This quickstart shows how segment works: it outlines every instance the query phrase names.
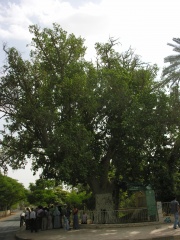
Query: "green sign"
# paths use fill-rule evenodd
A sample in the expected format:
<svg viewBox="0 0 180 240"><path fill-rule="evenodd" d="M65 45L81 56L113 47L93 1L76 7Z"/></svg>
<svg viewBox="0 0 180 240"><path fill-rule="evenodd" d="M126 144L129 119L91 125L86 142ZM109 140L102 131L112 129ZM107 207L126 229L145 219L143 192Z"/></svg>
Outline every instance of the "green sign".
<svg viewBox="0 0 180 240"><path fill-rule="evenodd" d="M146 190L146 199L148 211L148 215L150 218L154 217L152 218L156 218L157 212L157 208L155 199L155 195L154 190L150 189L148 190Z"/></svg>

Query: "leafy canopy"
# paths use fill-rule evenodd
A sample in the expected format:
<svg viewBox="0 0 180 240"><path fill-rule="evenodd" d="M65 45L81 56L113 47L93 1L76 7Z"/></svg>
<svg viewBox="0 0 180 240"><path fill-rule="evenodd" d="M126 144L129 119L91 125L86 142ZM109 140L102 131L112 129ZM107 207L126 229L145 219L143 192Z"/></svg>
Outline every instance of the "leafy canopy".
<svg viewBox="0 0 180 240"><path fill-rule="evenodd" d="M64 181L74 186L79 183L88 184L94 193L114 192L114 196L118 196L119 189L121 181L129 182L138 181L145 184L155 184L159 164L165 163L164 172L170 180L169 158L177 135L176 126L170 116L173 108L171 96L167 96L163 89L156 89L155 77L158 70L156 65L144 64L137 55L130 49L123 53L119 53L114 49L117 42L110 38L106 44L98 43L95 46L97 57L96 65L84 59L86 49L83 39L72 34L68 34L57 24L53 24L53 29L45 28L41 30L38 26L30 26L30 31L33 35L31 46L30 60L23 60L20 53L14 48L5 49L7 56L7 63L4 67L4 75L1 79L0 86L2 90L1 97L1 108L6 122L3 134L3 150L8 159L8 163L14 168L18 168L24 165L29 158L33 161L33 170L36 171L42 167L42 175L46 178Z"/></svg>

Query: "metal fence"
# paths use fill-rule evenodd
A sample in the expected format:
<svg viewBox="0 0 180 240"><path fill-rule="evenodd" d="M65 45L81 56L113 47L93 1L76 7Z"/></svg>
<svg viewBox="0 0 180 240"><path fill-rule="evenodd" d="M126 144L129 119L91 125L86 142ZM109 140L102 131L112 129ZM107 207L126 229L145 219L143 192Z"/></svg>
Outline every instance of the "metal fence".
<svg viewBox="0 0 180 240"><path fill-rule="evenodd" d="M171 215L170 202L162 202L162 210L163 216L167 216Z"/></svg>
<svg viewBox="0 0 180 240"><path fill-rule="evenodd" d="M129 208L127 209L121 209L113 211L86 211L87 219L87 223L90 224L94 223L95 224L117 224L134 223L147 222L158 221L158 216L157 214L149 216L147 208ZM83 212L81 209L79 212L79 222L81 222Z"/></svg>

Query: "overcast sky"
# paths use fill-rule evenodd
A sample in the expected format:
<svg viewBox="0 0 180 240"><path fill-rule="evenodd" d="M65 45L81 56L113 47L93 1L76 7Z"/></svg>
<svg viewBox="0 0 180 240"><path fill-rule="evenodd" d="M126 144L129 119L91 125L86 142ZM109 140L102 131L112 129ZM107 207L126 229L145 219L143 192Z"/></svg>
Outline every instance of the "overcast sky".
<svg viewBox="0 0 180 240"><path fill-rule="evenodd" d="M167 46L168 42L172 43L172 37L180 38L180 1L178 0L0 0L0 66L2 66L5 56L2 49L3 43L7 43L8 47L15 47L21 52L23 57L27 58L29 49L25 46L30 43L32 35L29 34L28 25L37 24L42 27L51 27L54 22L59 23L63 29L70 33L74 33L77 37L81 36L86 40L84 44L88 47L87 54L87 58L92 59L95 57L94 44L97 42L106 42L110 36L120 41L119 51L125 51L131 46L135 51L135 53L141 56L144 62L155 63L159 66L161 72L164 65L164 58L173 53L171 47ZM17 179L27 187L30 182L34 182L35 178L33 178L29 170L30 166L25 170L21 171L9 172L9 176Z"/></svg>

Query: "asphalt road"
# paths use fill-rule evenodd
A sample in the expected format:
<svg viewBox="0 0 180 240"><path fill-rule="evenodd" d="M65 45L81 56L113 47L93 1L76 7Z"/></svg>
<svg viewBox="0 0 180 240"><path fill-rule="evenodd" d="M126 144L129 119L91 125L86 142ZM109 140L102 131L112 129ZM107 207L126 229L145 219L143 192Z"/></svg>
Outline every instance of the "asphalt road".
<svg viewBox="0 0 180 240"><path fill-rule="evenodd" d="M0 240L15 240L15 234L20 228L20 212L18 211L12 214L12 215L5 218L0 219Z"/></svg>

